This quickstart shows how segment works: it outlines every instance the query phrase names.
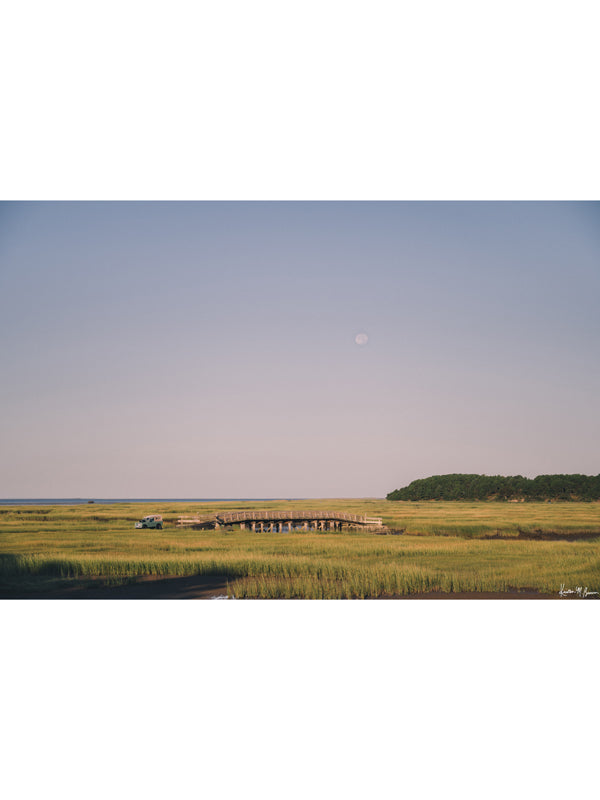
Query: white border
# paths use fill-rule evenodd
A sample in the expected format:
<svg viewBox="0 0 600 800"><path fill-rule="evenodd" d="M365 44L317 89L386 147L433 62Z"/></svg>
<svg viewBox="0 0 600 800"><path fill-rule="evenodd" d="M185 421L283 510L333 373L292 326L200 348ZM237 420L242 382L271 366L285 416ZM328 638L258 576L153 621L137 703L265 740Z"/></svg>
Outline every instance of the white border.
<svg viewBox="0 0 600 800"><path fill-rule="evenodd" d="M3 199L597 199L599 182L597 96L598 59L596 5L591 2L369 2L174 2L167 4L124 0L82 4L73 0L8 0L3 7L0 34L3 118L0 154ZM477 601L434 603L51 603L2 601L4 711L1 731L8 796L164 797L186 792L253 797L361 797L390 791L422 797L588 796L593 790L598 699L593 680L597 655L594 604Z"/></svg>

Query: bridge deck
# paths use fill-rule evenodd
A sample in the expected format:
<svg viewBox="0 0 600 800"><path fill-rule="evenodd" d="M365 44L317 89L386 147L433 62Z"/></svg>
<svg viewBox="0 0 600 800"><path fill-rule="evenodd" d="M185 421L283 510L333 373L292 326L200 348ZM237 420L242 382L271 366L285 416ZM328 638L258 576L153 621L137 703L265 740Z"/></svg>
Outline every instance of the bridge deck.
<svg viewBox="0 0 600 800"><path fill-rule="evenodd" d="M263 511L244 510L236 512L220 512L210 515L205 515L201 517L181 517L178 521L178 525L194 525L227 524L256 521L266 522L305 521L338 521L356 525L375 526L382 526L383 522L382 518L351 514L335 511L279 511L275 510Z"/></svg>

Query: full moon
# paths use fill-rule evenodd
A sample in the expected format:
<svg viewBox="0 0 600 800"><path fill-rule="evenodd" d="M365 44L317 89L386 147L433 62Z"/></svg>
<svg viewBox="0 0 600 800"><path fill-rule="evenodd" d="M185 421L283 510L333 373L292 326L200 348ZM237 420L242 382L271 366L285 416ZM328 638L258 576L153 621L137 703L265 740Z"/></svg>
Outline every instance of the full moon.
<svg viewBox="0 0 600 800"><path fill-rule="evenodd" d="M365 333L360 333L356 335L355 339L355 343L359 346L364 346L367 344L368 340L368 335Z"/></svg>

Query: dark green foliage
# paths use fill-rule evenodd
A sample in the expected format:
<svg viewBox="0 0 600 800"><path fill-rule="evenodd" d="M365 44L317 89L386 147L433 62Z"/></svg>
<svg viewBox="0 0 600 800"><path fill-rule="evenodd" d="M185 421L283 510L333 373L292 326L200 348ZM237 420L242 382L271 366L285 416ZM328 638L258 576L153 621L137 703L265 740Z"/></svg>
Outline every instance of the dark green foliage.
<svg viewBox="0 0 600 800"><path fill-rule="evenodd" d="M388 500L519 500L533 501L556 500L580 500L591 501L600 499L600 475L588 476L579 474L563 475L540 475L533 479L529 479L522 476L491 476L476 474L447 474L416 480L406 487L390 492L387 496Z"/></svg>

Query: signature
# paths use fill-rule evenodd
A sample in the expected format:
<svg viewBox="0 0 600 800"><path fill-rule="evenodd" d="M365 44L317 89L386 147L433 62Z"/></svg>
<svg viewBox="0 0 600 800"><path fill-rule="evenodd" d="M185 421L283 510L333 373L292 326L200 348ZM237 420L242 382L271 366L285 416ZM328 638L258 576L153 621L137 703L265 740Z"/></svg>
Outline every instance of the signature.
<svg viewBox="0 0 600 800"><path fill-rule="evenodd" d="M563 597L569 595L576 595L577 597L584 598L600 594L598 592L589 590L588 587L584 587L578 586L574 589L566 589L564 583L560 585L559 596Z"/></svg>

